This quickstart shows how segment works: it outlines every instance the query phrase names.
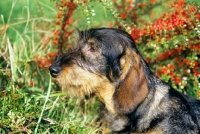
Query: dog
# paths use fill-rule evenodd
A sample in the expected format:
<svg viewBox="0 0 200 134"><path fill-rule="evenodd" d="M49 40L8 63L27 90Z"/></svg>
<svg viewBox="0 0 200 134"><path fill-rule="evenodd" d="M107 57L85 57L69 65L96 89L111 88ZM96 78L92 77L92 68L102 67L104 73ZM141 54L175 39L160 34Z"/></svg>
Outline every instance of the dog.
<svg viewBox="0 0 200 134"><path fill-rule="evenodd" d="M200 101L189 97L177 91L157 77L152 72L135 45L134 41L129 34L122 30L111 28L93 28L88 30L79 31L76 47L71 51L56 57L53 63L49 68L51 76L54 77L62 89L67 95L79 97L91 96L93 93L105 106L104 115L107 122L109 122L112 133L125 134L133 133L162 134L200 134Z"/></svg>

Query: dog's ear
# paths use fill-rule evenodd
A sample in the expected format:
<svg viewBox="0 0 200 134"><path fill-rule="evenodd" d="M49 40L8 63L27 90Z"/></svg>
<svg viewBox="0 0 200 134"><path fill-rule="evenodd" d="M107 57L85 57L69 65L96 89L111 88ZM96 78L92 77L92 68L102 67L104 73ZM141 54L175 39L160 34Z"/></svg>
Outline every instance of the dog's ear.
<svg viewBox="0 0 200 134"><path fill-rule="evenodd" d="M122 69L122 73L120 77L119 82L115 90L115 92L113 96L114 102L115 105L118 110L123 113L129 113L133 111L146 97L148 93L148 87L147 82L144 71L144 68L141 62L141 57L129 48L126 48L125 56L121 57L120 62Z"/></svg>

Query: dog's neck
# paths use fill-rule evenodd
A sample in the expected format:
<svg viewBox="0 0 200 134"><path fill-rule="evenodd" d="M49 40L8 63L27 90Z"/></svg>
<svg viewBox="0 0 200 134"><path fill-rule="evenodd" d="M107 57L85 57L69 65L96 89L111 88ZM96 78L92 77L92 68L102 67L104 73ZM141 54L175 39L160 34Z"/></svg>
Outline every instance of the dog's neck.
<svg viewBox="0 0 200 134"><path fill-rule="evenodd" d="M113 96L115 88L113 85L108 82L109 83L105 83L104 88L98 89L97 88L97 92L95 94L98 98L105 106L105 107L108 111L108 112L112 114L116 114L117 112L116 108L115 108L113 100Z"/></svg>

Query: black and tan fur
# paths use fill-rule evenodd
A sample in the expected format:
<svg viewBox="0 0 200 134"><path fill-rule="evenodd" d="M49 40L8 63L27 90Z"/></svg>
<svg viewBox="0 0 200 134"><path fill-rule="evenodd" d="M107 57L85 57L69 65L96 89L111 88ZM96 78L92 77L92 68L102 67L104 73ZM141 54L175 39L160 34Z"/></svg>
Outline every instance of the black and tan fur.
<svg viewBox="0 0 200 134"><path fill-rule="evenodd" d="M70 96L82 97L90 95L94 93L105 106L106 111L104 111L105 117L110 124L110 127L114 133L131 133L174 134L196 134L200 133L200 101L191 98L176 91L170 86L155 76L150 70L148 66L138 51L132 38L125 32L121 30L109 28L101 28L97 29L92 29L84 31L79 31L79 37L76 48L70 52L57 57L49 69L52 76L56 79L63 90Z"/></svg>

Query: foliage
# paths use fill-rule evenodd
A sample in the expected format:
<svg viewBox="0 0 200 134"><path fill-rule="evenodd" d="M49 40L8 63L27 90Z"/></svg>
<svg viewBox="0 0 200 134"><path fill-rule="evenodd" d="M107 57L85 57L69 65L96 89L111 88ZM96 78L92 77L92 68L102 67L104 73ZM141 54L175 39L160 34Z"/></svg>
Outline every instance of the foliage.
<svg viewBox="0 0 200 134"><path fill-rule="evenodd" d="M59 87L51 80L48 72L48 68L56 54L65 52L68 48L73 48L73 45L76 40L77 29L87 29L93 27L113 27L123 29L130 33L135 41L138 48L157 76L169 83L176 89L195 98L200 98L200 71L199 67L200 61L200 43L199 39L200 35L200 26L199 15L200 9L198 0L187 1L181 0L171 0L167 1L157 0L139 0L141 1L133 0L70 0L45 0L41 1L37 0L30 1L16 0L9 0L5 1L0 1L0 12L1 16L0 25L0 133L96 133L100 131L104 131L100 126L97 113L99 108L95 99L88 100L76 99L66 99L64 93L60 92Z"/></svg>
<svg viewBox="0 0 200 134"><path fill-rule="evenodd" d="M147 60L154 71L157 75L167 82L171 83L174 88L184 93L194 97L199 97L200 89L200 71L199 67L200 61L199 59L200 55L200 44L199 37L200 33L199 29L200 23L199 18L199 14L200 8L192 4L186 4L184 0L180 0L174 3L167 5L171 7L168 11L163 13L159 18L155 19L152 23L148 24L144 24L143 28L132 28L132 36L135 40L142 52L144 52L146 60ZM155 0L151 2L155 5Z"/></svg>
<svg viewBox="0 0 200 134"><path fill-rule="evenodd" d="M69 26L77 23L78 19L85 20L79 16L79 19L76 18L76 12L73 11L78 9L80 5L86 18L88 27L93 27L97 25L96 18L96 11L97 13L96 5L101 5L109 14L110 19L107 23L107 27L115 27L124 29L131 34L141 52L152 69L160 78L169 83L176 89L184 93L196 98L200 97L200 71L199 66L200 62L199 58L200 54L200 43L199 39L200 33L199 29L200 27L199 14L200 8L197 4L189 2L186 3L185 0L181 0L175 1L171 0L166 2L153 0L149 2L135 3L132 0L128 1L100 1L96 2L92 1L90 2L86 1L82 2L78 1L74 2L57 1L59 9L63 9L57 14L58 22L62 22L62 24L58 23L55 24L61 27L58 35L59 39L56 36L53 40L59 47L61 51L64 46L70 47L70 40L66 39L73 33L73 29L67 32ZM69 11L66 14L64 9L67 7ZM105 21L100 24L105 25L106 21ZM61 36L60 33L67 33ZM64 42L65 44L59 43Z"/></svg>

